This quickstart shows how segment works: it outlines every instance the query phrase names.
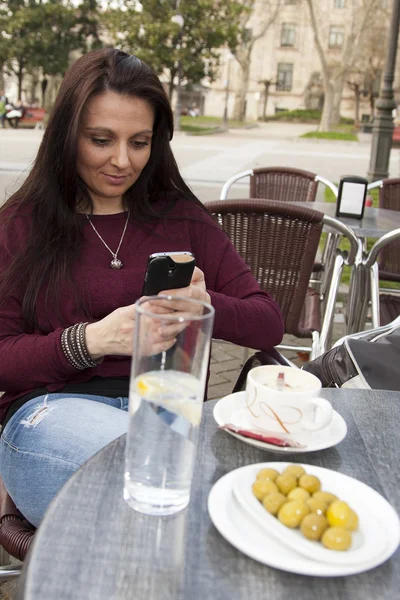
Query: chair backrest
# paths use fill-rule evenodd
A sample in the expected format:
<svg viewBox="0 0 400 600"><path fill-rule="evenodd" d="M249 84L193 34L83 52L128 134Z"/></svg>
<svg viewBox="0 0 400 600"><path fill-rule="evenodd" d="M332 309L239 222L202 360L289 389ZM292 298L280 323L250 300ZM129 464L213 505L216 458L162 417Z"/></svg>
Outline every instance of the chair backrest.
<svg viewBox="0 0 400 600"><path fill-rule="evenodd" d="M278 201L295 202L311 202L315 201L318 185L318 181L315 173L310 172L298 169L281 167L268 167L266 168L253 169L253 175L250 176L250 197L255 198L266 198Z"/></svg>
<svg viewBox="0 0 400 600"><path fill-rule="evenodd" d="M400 282L400 241L394 241L383 248L379 255L378 263L379 265L379 273L380 279L398 282ZM392 210L400 211L400 178L389 178L382 180L382 184L379 190L379 207Z"/></svg>
<svg viewBox="0 0 400 600"><path fill-rule="evenodd" d="M0 479L0 545L10 554L14 557L22 561L28 551L36 529L26 520L16 507L12 499L8 493L1 478Z"/></svg>
<svg viewBox="0 0 400 600"><path fill-rule="evenodd" d="M243 200L222 200L204 203L206 207L223 230L227 233L236 249L248 265L263 290L267 291L278 303L282 311L285 323L285 332L297 335L301 315L318 246L323 225L323 213L312 209L265 199L245 199Z"/></svg>

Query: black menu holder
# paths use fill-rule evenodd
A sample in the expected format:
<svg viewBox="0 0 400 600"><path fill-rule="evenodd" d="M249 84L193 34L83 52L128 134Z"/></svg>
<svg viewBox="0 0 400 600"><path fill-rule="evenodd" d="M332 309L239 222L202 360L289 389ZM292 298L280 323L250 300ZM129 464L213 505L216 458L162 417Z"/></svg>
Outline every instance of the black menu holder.
<svg viewBox="0 0 400 600"><path fill-rule="evenodd" d="M355 218L360 220L363 218L366 198L368 181L364 178L356 176L345 176L340 179L336 208L336 217L346 217Z"/></svg>

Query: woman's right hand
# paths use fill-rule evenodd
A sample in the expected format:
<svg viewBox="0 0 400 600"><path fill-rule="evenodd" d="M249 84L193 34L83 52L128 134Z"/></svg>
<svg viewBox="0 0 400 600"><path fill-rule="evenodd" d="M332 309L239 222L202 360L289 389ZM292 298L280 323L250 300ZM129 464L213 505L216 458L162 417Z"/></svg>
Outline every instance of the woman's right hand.
<svg viewBox="0 0 400 600"><path fill-rule="evenodd" d="M132 355L133 337L135 322L135 305L126 306L117 309L99 321L91 323L86 326L85 336L87 349L89 354L93 360L97 360L106 355Z"/></svg>
<svg viewBox="0 0 400 600"><path fill-rule="evenodd" d="M85 332L86 344L89 355L93 360L97 360L107 355L119 355L132 356L133 346L133 339L136 321L136 315L135 304L117 309L99 321L88 324ZM140 351L148 355L157 354L170 348L175 344L176 336L182 328L182 325L174 323L162 326L157 319L147 318L144 324L146 333L143 337L143 343L147 346ZM169 308L161 308L161 314L170 312Z"/></svg>

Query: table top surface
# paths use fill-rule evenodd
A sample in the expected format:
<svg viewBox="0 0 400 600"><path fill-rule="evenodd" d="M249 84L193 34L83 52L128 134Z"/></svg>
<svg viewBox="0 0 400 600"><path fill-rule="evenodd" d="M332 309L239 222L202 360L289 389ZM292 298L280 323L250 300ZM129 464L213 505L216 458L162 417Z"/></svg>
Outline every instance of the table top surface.
<svg viewBox="0 0 400 600"><path fill-rule="evenodd" d="M362 220L344 217L337 218L342 222L350 227L358 237L366 237L381 238L384 234L400 227L400 211L391 210L387 209L370 207L365 207L363 219ZM295 202L297 204L318 210L331 217L335 217L336 209L336 203L322 202Z"/></svg>
<svg viewBox="0 0 400 600"><path fill-rule="evenodd" d="M286 573L256 562L232 547L213 526L207 511L207 500L211 487L223 475L243 465L276 460L317 465L335 470L363 481L387 498L395 509L400 512L399 464L398 457L399 445L400 393L395 392L334 389L322 393L345 419L348 429L347 437L336 447L313 453L281 456L252 447L217 429L212 413L215 402L205 403L191 502L187 510L173 517L151 517L137 513L124 502L122 495L125 437L119 438L86 463L66 484L51 505L37 533L20 582L19 597L27 600L126 599L145 600L256 599L338 600L391 599L397 597L400 584L400 549L382 565L362 574L344 577L319 578Z"/></svg>

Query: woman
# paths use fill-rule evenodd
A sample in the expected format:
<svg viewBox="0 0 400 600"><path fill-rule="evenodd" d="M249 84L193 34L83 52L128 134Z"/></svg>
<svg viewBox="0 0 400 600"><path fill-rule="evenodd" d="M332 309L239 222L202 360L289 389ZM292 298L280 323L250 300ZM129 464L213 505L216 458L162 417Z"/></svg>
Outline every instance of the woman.
<svg viewBox="0 0 400 600"><path fill-rule="evenodd" d="M198 263L189 287L168 292L211 302L216 310L213 336L255 348L277 345L284 334L279 307L260 288L230 242L182 180L169 145L173 130L172 112L163 87L152 70L135 57L113 49L101 49L90 53L77 60L66 74L32 170L22 187L7 201L0 214L0 390L7 390L0 403L3 428L0 445L0 472L7 489L20 511L33 525L38 525L49 502L65 481L89 457L127 430L128 383L135 316L134 304L140 295L148 256L153 252L192 250ZM174 339L160 334L154 341L157 352L170 348Z"/></svg>

